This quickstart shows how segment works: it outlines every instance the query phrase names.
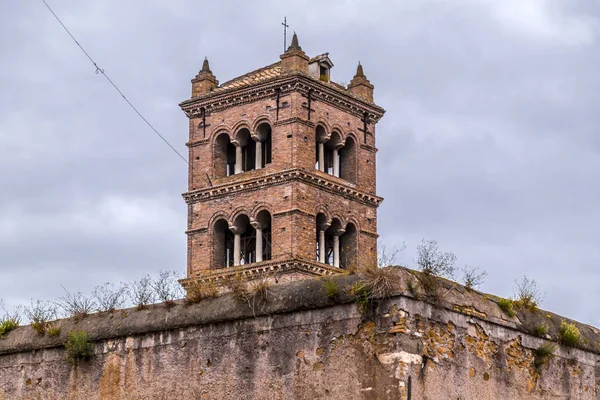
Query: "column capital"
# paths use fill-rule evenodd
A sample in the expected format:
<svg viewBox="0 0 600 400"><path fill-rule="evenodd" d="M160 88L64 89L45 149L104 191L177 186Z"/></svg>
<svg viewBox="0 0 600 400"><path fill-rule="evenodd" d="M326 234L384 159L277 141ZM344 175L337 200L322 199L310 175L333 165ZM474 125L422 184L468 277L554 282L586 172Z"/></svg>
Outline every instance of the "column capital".
<svg viewBox="0 0 600 400"><path fill-rule="evenodd" d="M338 237L344 234L345 233L345 229L343 228L339 228L341 229L335 230L332 232L333 237L334 236L338 236Z"/></svg>
<svg viewBox="0 0 600 400"><path fill-rule="evenodd" d="M331 222L326 222L321 224L320 223L319 229L323 231L327 230L327 227L328 229L331 225Z"/></svg>
<svg viewBox="0 0 600 400"><path fill-rule="evenodd" d="M331 136L330 134L328 135L324 135L316 139L319 144L324 144L330 140Z"/></svg>
<svg viewBox="0 0 600 400"><path fill-rule="evenodd" d="M230 225L229 228L230 231L236 235L240 235L244 233L245 231L245 229L243 229L234 225Z"/></svg>
<svg viewBox="0 0 600 400"><path fill-rule="evenodd" d="M251 136L252 139L256 142L262 142L262 140L259 135L255 132L251 132L250 136Z"/></svg>
<svg viewBox="0 0 600 400"><path fill-rule="evenodd" d="M267 224L258 222L259 221L251 221L251 225L256 229L259 230L257 229L263 230L267 228Z"/></svg>

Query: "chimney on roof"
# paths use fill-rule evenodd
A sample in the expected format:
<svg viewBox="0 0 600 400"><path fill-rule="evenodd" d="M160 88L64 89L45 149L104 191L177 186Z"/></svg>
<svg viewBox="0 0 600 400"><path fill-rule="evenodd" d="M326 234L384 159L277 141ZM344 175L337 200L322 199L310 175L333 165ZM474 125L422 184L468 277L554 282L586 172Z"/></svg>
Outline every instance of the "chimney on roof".
<svg viewBox="0 0 600 400"><path fill-rule="evenodd" d="M298 38L295 31L291 43L287 50L280 56L281 62L281 74L286 74L300 72L298 73L308 74L308 64L309 58L302 50L299 44Z"/></svg>
<svg viewBox="0 0 600 400"><path fill-rule="evenodd" d="M219 83L218 81L210 69L208 60L205 56L203 63L202 68L192 81L192 98L201 96L211 91L217 87Z"/></svg>
<svg viewBox="0 0 600 400"><path fill-rule="evenodd" d="M373 91L374 87L366 77L364 73L362 65L359 62L356 73L352 80L348 86L349 92L364 100L369 102L373 102Z"/></svg>

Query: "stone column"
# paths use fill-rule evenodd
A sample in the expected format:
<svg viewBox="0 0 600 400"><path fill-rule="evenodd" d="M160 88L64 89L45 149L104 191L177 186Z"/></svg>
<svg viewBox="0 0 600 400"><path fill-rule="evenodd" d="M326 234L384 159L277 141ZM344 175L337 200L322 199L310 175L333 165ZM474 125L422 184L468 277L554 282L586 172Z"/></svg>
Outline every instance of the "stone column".
<svg viewBox="0 0 600 400"><path fill-rule="evenodd" d="M255 169L259 169L262 168L262 142L256 138L255 162Z"/></svg>
<svg viewBox="0 0 600 400"><path fill-rule="evenodd" d="M340 266L340 261L339 263L340 255L340 250L339 241L340 237L336 235L337 236L333 236L333 266L339 268Z"/></svg>
<svg viewBox="0 0 600 400"><path fill-rule="evenodd" d="M239 266L241 262L241 236L245 229L241 229L235 225L231 225L229 228L232 233L234 234L234 238L233 261L234 266Z"/></svg>
<svg viewBox="0 0 600 400"><path fill-rule="evenodd" d="M333 151L333 175L337 177L341 176L340 175L339 167L338 148L335 148Z"/></svg>
<svg viewBox="0 0 600 400"><path fill-rule="evenodd" d="M333 233L333 266L339 268L340 266L340 237L345 231L345 229L341 228L343 229L339 229Z"/></svg>
<svg viewBox="0 0 600 400"><path fill-rule="evenodd" d="M318 146L318 152L319 162L318 160L319 166L319 170L323 172L325 171L325 159L324 161L325 156L324 147L324 143L320 143L319 141Z"/></svg>
<svg viewBox="0 0 600 400"><path fill-rule="evenodd" d="M233 260L234 266L239 266L240 264L241 244L241 234L239 233L235 233L234 236L234 247L233 252L234 252L233 256Z"/></svg>
<svg viewBox="0 0 600 400"><path fill-rule="evenodd" d="M256 232L256 244L255 248L256 252L256 262L260 262L263 261L263 246L264 248L263 239L263 229L267 228L266 224L257 222L252 222L252 226L255 228Z"/></svg>
<svg viewBox="0 0 600 400"><path fill-rule="evenodd" d="M263 234L262 229L257 228L256 231L256 262L260 262L263 261Z"/></svg>
<svg viewBox="0 0 600 400"><path fill-rule="evenodd" d="M236 148L236 155L235 168L234 173L237 174L242 172L242 146L238 143L239 144L235 144Z"/></svg>
<svg viewBox="0 0 600 400"><path fill-rule="evenodd" d="M323 229L319 230L319 262L324 263L325 263L325 254L326 256L325 247L325 231L326 230Z"/></svg>

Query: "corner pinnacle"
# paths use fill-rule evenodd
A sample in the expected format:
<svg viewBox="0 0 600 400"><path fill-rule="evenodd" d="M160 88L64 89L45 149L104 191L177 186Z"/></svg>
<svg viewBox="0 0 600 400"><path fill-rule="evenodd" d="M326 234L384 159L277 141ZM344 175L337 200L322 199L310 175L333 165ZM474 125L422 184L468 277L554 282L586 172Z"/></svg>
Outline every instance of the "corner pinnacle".
<svg viewBox="0 0 600 400"><path fill-rule="evenodd" d="M209 63L207 57L205 57L202 68L200 72L212 73L211 69L210 71Z"/></svg>
<svg viewBox="0 0 600 400"><path fill-rule="evenodd" d="M299 44L297 35L294 31L294 33L291 44L290 45L287 50L287 51L296 50L302 50L302 49Z"/></svg>
<svg viewBox="0 0 600 400"><path fill-rule="evenodd" d="M365 77L362 65L361 65L360 61L359 61L356 72L355 77Z"/></svg>

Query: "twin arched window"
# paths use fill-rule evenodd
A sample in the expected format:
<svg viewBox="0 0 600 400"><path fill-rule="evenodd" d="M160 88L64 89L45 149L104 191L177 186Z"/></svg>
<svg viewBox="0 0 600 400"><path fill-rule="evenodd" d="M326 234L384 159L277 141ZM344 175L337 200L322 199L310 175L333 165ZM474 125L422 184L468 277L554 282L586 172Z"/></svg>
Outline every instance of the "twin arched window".
<svg viewBox="0 0 600 400"><path fill-rule="evenodd" d="M356 183L357 177L357 162L356 143L352 136L348 136L344 142L339 131L333 131L330 136L322 125L318 125L316 129L316 147L315 168L321 171L343 179L352 183Z"/></svg>
<svg viewBox="0 0 600 400"><path fill-rule="evenodd" d="M233 141L225 131L217 136L214 143L214 175L219 178L266 167L272 160L272 128L266 121L257 126L256 131L252 134L248 128L241 128L236 132ZM343 179L351 183L357 184L357 147L355 139L350 135L343 141L341 134L334 130L330 135L321 124L316 127L315 168L321 171Z"/></svg>
<svg viewBox="0 0 600 400"><path fill-rule="evenodd" d="M213 265L217 268L230 267L264 261L271 259L271 248L272 244L271 227L271 216L268 211L264 210L257 214L255 221L251 221L249 217L243 214L238 216L230 226L225 219L220 219L214 224L213 231L213 242L212 251Z"/></svg>
<svg viewBox="0 0 600 400"><path fill-rule="evenodd" d="M272 137L271 126L266 122L258 125L253 135L247 128L238 129L232 141L226 132L221 133L215 140L214 157L214 164L215 176L220 177L228 176L257 169L263 168L272 161Z"/></svg>
<svg viewBox="0 0 600 400"><path fill-rule="evenodd" d="M343 226L339 219L334 218L329 222L323 213L319 213L316 218L316 261L346 269L357 265L358 236L356 227L353 223L349 223Z"/></svg>

